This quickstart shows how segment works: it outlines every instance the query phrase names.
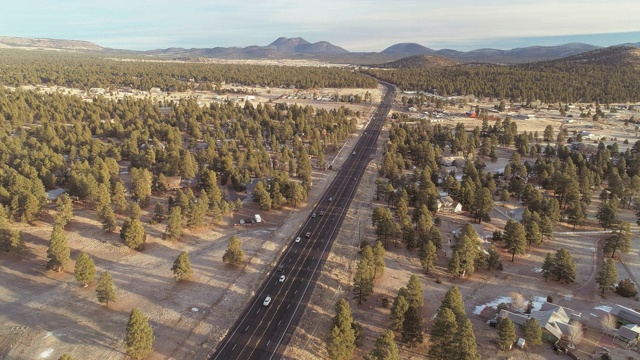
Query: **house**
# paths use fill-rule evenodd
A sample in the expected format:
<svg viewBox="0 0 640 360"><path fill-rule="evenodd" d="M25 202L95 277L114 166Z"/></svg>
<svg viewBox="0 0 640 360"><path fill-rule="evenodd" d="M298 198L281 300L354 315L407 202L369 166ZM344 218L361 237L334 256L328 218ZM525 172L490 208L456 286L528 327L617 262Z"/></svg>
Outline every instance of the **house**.
<svg viewBox="0 0 640 360"><path fill-rule="evenodd" d="M638 339L640 336L640 326L633 324L628 324L619 328L616 338L626 343L627 348L636 344Z"/></svg>
<svg viewBox="0 0 640 360"><path fill-rule="evenodd" d="M154 87L150 88L149 92L152 94L161 94L162 92L162 90L158 87Z"/></svg>
<svg viewBox="0 0 640 360"><path fill-rule="evenodd" d="M529 317L527 315L516 313L502 309L501 309L499 315L498 313L498 317L502 319L507 318L508 318L516 325L520 326L524 326Z"/></svg>
<svg viewBox="0 0 640 360"><path fill-rule="evenodd" d="M536 310L532 311L530 315L531 318L536 318L540 324L542 330L542 339L554 342L562 338L563 335L569 335L574 326L569 324L571 320L571 316L568 313L574 314L572 310L566 310L563 307L547 303L554 306L547 306L547 310Z"/></svg>
<svg viewBox="0 0 640 360"><path fill-rule="evenodd" d="M610 312L610 314L615 316L619 324L623 326L629 324L640 324L640 313L637 312L629 308L616 304L615 304Z"/></svg>

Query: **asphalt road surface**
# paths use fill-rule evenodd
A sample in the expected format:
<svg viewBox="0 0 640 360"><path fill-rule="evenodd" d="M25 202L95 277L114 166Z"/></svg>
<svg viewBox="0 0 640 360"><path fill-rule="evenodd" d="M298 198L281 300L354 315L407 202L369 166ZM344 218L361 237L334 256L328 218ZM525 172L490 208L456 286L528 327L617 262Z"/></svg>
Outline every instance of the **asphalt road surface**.
<svg viewBox="0 0 640 360"><path fill-rule="evenodd" d="M280 359L294 331L312 292L316 280L355 193L357 186L376 147L376 143L384 121L390 110L395 96L395 88L390 84L382 83L387 87L387 91L371 120L334 179L299 231L291 240L289 245L279 260L278 264L269 275L226 336L210 356L208 360L247 359ZM266 297L270 298L269 304L265 305ZM285 276L284 282L280 282L281 275ZM296 237L301 237L300 242L295 242Z"/></svg>

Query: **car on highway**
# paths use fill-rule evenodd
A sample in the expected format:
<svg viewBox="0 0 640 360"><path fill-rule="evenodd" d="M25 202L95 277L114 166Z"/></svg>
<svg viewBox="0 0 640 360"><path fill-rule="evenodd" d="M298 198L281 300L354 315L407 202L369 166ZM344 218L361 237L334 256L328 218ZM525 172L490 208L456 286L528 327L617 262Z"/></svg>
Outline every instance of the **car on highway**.
<svg viewBox="0 0 640 360"><path fill-rule="evenodd" d="M298 243L301 241L301 237L297 236L299 237L296 237L295 242Z"/></svg>
<svg viewBox="0 0 640 360"><path fill-rule="evenodd" d="M331 202L332 201L332 197L329 197L328 201Z"/></svg>
<svg viewBox="0 0 640 360"><path fill-rule="evenodd" d="M271 297L269 296L267 296L263 302L263 306L269 306L269 305L271 301Z"/></svg>
<svg viewBox="0 0 640 360"><path fill-rule="evenodd" d="M305 235L306 238L310 238L312 233L311 232L307 232Z"/></svg>
<svg viewBox="0 0 640 360"><path fill-rule="evenodd" d="M286 275L281 275L279 278L279 282L282 283L284 282L286 277L284 276Z"/></svg>
<svg viewBox="0 0 640 360"><path fill-rule="evenodd" d="M283 272L284 270L284 265L280 265L277 270L279 272Z"/></svg>
<svg viewBox="0 0 640 360"><path fill-rule="evenodd" d="M355 155L356 153L354 150L352 154Z"/></svg>
<svg viewBox="0 0 640 360"><path fill-rule="evenodd" d="M317 215L315 212L312 214L312 218L315 218Z"/></svg>
<svg viewBox="0 0 640 360"><path fill-rule="evenodd" d="M319 216L323 216L324 215L324 211L320 211L319 214Z"/></svg>

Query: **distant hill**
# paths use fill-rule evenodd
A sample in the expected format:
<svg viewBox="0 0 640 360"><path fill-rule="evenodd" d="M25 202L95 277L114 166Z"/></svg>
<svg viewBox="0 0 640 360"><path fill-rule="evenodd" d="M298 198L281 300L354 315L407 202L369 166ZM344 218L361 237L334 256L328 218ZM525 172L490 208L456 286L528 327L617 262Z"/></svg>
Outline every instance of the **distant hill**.
<svg viewBox="0 0 640 360"><path fill-rule="evenodd" d="M580 43L571 43L554 46L533 46L504 50L485 48L465 52L449 49L434 50L416 43L397 43L379 52L352 52L325 41L311 43L300 37L289 38L281 37L266 46L257 45L242 47L185 48L177 47L144 51L121 50L102 47L91 42L85 41L36 38L0 37L0 48L37 48L76 51L92 51L128 54L132 56L158 56L175 59L184 59L204 57L224 59L310 59L335 63L368 64L381 64L416 55L428 55L448 58L458 62L513 64L552 60L571 56L598 49L598 46ZM623 45L640 48L640 42ZM430 66L428 62L422 65Z"/></svg>
<svg viewBox="0 0 640 360"><path fill-rule="evenodd" d="M103 50L104 48L91 42L86 41L54 39L40 38L30 38L12 37L0 36L0 44L6 47L48 48L51 49L74 50L90 50L94 51L99 50Z"/></svg>
<svg viewBox="0 0 640 360"><path fill-rule="evenodd" d="M390 55L424 55L424 54L428 55L433 54L437 52L432 49L423 46L415 43L400 43L391 46L387 48L380 53Z"/></svg>
<svg viewBox="0 0 640 360"><path fill-rule="evenodd" d="M610 67L620 67L631 66L636 68L640 68L640 48L629 46L615 46L611 47L603 48L552 61L551 63L586 63L606 65Z"/></svg>
<svg viewBox="0 0 640 360"><path fill-rule="evenodd" d="M446 58L438 56L426 55L415 55L384 64L380 65L380 67L402 69L415 68L438 67L452 66L458 64L456 61Z"/></svg>

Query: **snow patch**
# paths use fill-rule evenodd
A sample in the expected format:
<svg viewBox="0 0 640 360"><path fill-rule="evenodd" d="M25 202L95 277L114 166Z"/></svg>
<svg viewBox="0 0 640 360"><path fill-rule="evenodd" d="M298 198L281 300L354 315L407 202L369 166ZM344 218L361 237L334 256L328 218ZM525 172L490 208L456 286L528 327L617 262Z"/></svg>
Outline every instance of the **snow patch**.
<svg viewBox="0 0 640 360"><path fill-rule="evenodd" d="M473 314L478 315L483 311L485 307L490 307L496 309L497 309L497 306L501 303L511 303L512 299L511 297L506 296L504 297L500 297L494 300L483 305L476 306L474 311Z"/></svg>
<svg viewBox="0 0 640 360"><path fill-rule="evenodd" d="M48 332L43 336L43 340L44 339L52 335L52 332Z"/></svg>
<svg viewBox="0 0 640 360"><path fill-rule="evenodd" d="M600 305L593 308L596 310L600 310L608 313L611 312L612 308L612 307L604 305Z"/></svg>
<svg viewBox="0 0 640 360"><path fill-rule="evenodd" d="M533 272L538 273L542 273L542 268L540 267L535 267L531 270L533 270Z"/></svg>
<svg viewBox="0 0 640 360"><path fill-rule="evenodd" d="M49 357L54 351L54 349L53 348L49 348L39 354L40 358L44 359Z"/></svg>
<svg viewBox="0 0 640 360"><path fill-rule="evenodd" d="M196 307L192 307L191 310L193 312L197 312L200 310Z"/></svg>
<svg viewBox="0 0 640 360"><path fill-rule="evenodd" d="M511 297L507 296L496 298L496 299L483 305L476 306L473 314L478 315L487 307L491 307L492 308L497 309L497 306L501 303L505 303L510 304L513 300ZM532 296L533 310L539 310L544 302L545 303L547 298L542 296Z"/></svg>

